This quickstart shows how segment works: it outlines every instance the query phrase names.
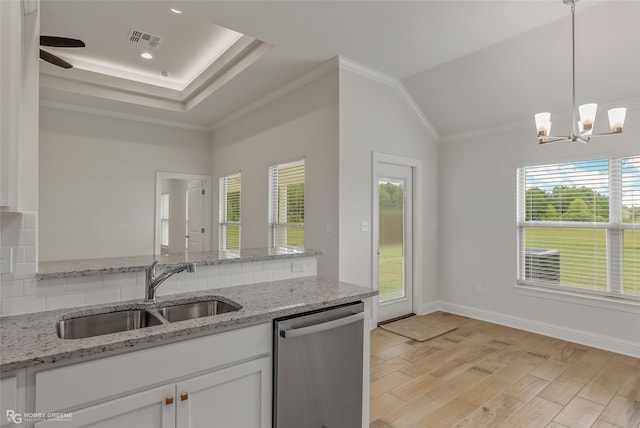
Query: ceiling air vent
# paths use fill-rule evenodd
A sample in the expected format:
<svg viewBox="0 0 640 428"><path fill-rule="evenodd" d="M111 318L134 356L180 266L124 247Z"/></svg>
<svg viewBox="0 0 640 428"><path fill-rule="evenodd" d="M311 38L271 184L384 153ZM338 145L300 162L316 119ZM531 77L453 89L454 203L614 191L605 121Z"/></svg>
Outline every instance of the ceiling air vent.
<svg viewBox="0 0 640 428"><path fill-rule="evenodd" d="M128 39L130 43L145 47L154 48L158 48L162 40L162 38L158 36L152 35L136 29L132 29L129 34Z"/></svg>

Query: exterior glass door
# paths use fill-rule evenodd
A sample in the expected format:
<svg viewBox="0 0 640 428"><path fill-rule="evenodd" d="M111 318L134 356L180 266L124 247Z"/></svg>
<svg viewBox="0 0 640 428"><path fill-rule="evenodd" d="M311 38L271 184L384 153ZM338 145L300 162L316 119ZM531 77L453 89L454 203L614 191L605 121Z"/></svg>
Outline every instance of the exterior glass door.
<svg viewBox="0 0 640 428"><path fill-rule="evenodd" d="M412 313L411 255L412 189L412 171L411 167L387 164L380 164L378 171L378 205L377 209L378 223L378 279L379 301L378 321L384 320Z"/></svg>

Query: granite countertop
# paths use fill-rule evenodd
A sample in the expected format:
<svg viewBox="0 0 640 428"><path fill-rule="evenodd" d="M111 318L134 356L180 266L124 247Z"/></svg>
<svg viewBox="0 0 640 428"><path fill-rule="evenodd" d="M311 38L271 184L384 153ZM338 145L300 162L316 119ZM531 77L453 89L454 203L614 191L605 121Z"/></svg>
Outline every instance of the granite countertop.
<svg viewBox="0 0 640 428"><path fill-rule="evenodd" d="M322 255L321 251L306 249L287 249L255 248L253 249L243 249L239 251L217 251L190 253L179 253L156 256L152 255L109 258L102 258L39 262L36 276L38 280L87 276L142 271L157 259L160 263L159 268L187 262L194 262L199 266L249 262L290 258L315 256Z"/></svg>
<svg viewBox="0 0 640 428"><path fill-rule="evenodd" d="M0 318L0 373L57 362L80 362L102 354L109 355L122 350L135 350L170 342L268 322L275 318L324 308L355 301L376 295L378 291L347 283L313 277L301 278L230 287L205 291L179 294L158 298L158 302L147 304L140 300L74 308L11 316ZM241 310L207 317L82 339L72 339L64 340L57 337L55 325L58 320L80 316L128 309L147 308L207 299L214 296L235 302L242 306Z"/></svg>

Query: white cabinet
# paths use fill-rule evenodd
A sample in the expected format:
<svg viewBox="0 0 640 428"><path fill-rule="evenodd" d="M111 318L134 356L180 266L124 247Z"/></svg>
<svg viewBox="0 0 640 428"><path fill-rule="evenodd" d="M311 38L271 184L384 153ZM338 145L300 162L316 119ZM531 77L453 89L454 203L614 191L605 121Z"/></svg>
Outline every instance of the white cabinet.
<svg viewBox="0 0 640 428"><path fill-rule="evenodd" d="M49 414L57 412L71 414L59 421L51 420L35 423L36 428L93 426L98 427L134 427L183 428L187 427L256 428L271 426L271 325L267 323L99 359L35 373L35 412Z"/></svg>
<svg viewBox="0 0 640 428"><path fill-rule="evenodd" d="M193 378L177 384L178 399L177 410L177 426L187 428L211 427L230 428L241 428L256 427L266 428L271 426L271 358L262 358L225 369Z"/></svg>
<svg viewBox="0 0 640 428"><path fill-rule="evenodd" d="M8 375L0 380L0 427L8 426L15 427L20 427L24 426L22 415L24 414L26 396L25 381L26 375L24 371Z"/></svg>
<svg viewBox="0 0 640 428"><path fill-rule="evenodd" d="M142 428L196 428L200 427L223 428L270 428L271 384L271 360L267 356L258 359L194 377L178 383L154 388L70 412L59 419L36 423L35 428L65 427L70 428L89 426L99 428L137 427Z"/></svg>
<svg viewBox="0 0 640 428"><path fill-rule="evenodd" d="M97 428L147 427L168 428L175 428L175 407L171 402L171 405L165 405L166 398L175 396L175 385L161 387L153 388L145 391L70 412L61 412L60 416L56 419L39 422L33 426L37 428L66 427L70 428L90 426Z"/></svg>
<svg viewBox="0 0 640 428"><path fill-rule="evenodd" d="M17 0L2 0L0 4L0 61L2 65L0 72L0 211L15 211L17 207L18 188L19 144L21 136L21 116L22 106L21 102L22 72L22 15L21 2Z"/></svg>

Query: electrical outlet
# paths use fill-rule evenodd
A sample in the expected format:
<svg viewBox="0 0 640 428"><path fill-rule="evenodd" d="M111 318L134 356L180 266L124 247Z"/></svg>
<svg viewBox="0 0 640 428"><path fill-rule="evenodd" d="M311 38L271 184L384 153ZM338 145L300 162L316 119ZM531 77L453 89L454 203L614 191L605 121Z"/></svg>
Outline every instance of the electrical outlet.
<svg viewBox="0 0 640 428"><path fill-rule="evenodd" d="M477 284L476 286L477 292L477 294L484 294L484 286L481 284Z"/></svg>
<svg viewBox="0 0 640 428"><path fill-rule="evenodd" d="M304 263L298 262L292 262L291 271L293 273L298 273L303 272L305 271L305 267Z"/></svg>

